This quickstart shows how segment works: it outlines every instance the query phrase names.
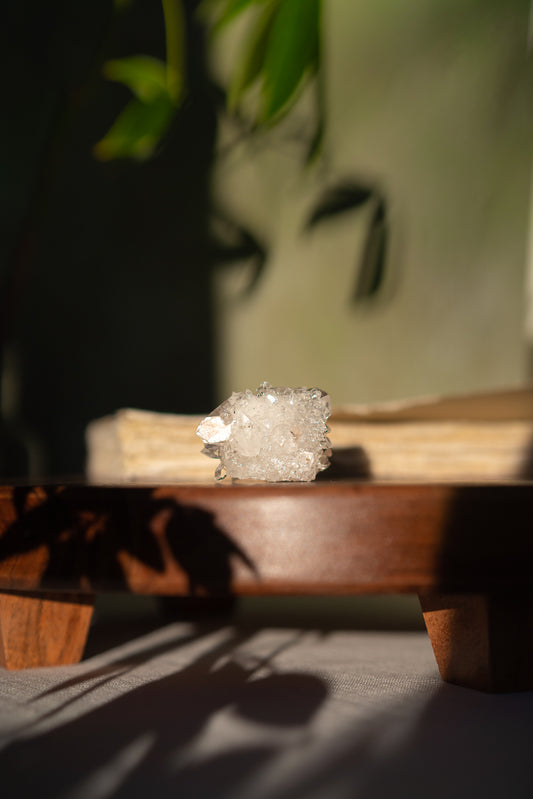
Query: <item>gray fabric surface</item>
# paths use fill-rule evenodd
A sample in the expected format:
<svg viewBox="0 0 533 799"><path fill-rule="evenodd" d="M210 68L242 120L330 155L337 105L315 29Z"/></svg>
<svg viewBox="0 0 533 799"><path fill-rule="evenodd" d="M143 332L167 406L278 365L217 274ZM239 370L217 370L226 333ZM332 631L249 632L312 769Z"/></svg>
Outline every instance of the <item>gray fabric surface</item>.
<svg viewBox="0 0 533 799"><path fill-rule="evenodd" d="M221 626L178 622L155 628L152 624L139 631L132 623L96 625L90 637L88 656L79 666L11 673L0 670L0 777L3 797L43 797L86 799L157 797L307 798L340 797L378 799L382 797L533 797L533 693L489 696L441 683L426 633L325 628L268 626L249 622Z"/></svg>

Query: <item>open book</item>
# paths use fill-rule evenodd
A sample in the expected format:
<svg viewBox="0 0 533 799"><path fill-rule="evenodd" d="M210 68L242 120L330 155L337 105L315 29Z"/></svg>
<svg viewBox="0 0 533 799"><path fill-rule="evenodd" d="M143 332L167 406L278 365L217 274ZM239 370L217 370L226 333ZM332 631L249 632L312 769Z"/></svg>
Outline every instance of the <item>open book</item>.
<svg viewBox="0 0 533 799"><path fill-rule="evenodd" d="M533 479L533 388L526 388L445 398L434 397L372 405L351 405L334 408L329 423L333 453L331 467L320 475L320 479L353 478L381 480L462 481L501 481ZM202 454L202 442L194 433L203 416L166 414L123 408L112 415L92 422L87 429L87 477L94 482L212 482L217 462Z"/></svg>

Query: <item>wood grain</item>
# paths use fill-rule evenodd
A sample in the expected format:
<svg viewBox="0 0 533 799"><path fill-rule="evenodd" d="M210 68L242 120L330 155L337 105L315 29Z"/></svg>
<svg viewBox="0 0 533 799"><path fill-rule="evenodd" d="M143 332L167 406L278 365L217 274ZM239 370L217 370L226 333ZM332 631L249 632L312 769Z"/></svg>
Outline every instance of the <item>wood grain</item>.
<svg viewBox="0 0 533 799"><path fill-rule="evenodd" d="M497 595L433 595L420 597L424 618L442 678L448 682L489 692L533 690L533 591L508 591Z"/></svg>
<svg viewBox="0 0 533 799"><path fill-rule="evenodd" d="M63 485L0 487L0 591L18 592L29 629L48 626L45 611L31 611L26 592L69 592L81 595L103 590L166 595L299 594L416 593L421 597L426 623L444 680L487 690L515 690L532 687L533 655L520 638L532 639L531 564L533 560L533 484L415 484L351 482L299 484L124 486ZM9 619L18 603L4 601L0 608L3 642L27 637L23 622L14 627ZM63 629L74 623L64 607ZM86 618L82 613L76 623L81 631Z"/></svg>
<svg viewBox="0 0 533 799"><path fill-rule="evenodd" d="M2 592L0 596L0 666L11 670L71 664L77 662L81 659L87 638L93 607L93 597L67 594L33 594L29 593L13 594Z"/></svg>
<svg viewBox="0 0 533 799"><path fill-rule="evenodd" d="M113 589L152 594L209 593L377 593L486 592L531 584L533 484L497 485L364 484L349 483L129 487L71 486L24 489L32 501L12 487L0 488L0 589L92 591Z"/></svg>

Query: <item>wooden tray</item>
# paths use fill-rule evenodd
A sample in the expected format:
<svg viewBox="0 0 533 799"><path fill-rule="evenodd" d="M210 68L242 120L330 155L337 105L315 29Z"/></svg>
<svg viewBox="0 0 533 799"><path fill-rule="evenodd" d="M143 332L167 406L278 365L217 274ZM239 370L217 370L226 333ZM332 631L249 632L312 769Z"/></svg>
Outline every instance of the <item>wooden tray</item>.
<svg viewBox="0 0 533 799"><path fill-rule="evenodd" d="M401 484L322 481L309 484L123 486L69 485L14 485L0 487L0 663L9 669L74 662L82 656L95 592L114 590L145 594L180 595L417 593L441 673L445 680L488 691L533 689L533 594L531 572L533 553L533 483L499 484Z"/></svg>

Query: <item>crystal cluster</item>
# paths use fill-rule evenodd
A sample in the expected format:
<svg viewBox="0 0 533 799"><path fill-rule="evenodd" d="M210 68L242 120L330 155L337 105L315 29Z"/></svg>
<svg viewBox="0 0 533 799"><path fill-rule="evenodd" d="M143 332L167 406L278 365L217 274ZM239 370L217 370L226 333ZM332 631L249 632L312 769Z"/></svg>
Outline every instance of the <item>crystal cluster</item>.
<svg viewBox="0 0 533 799"><path fill-rule="evenodd" d="M221 459L214 478L221 479L227 475L233 478L269 481L310 481L315 479L317 472L328 468L331 453L326 421L330 413L329 396L319 389L276 387L264 382L255 393L249 390L233 394L200 423L196 434L205 442L204 453L211 457Z"/></svg>

